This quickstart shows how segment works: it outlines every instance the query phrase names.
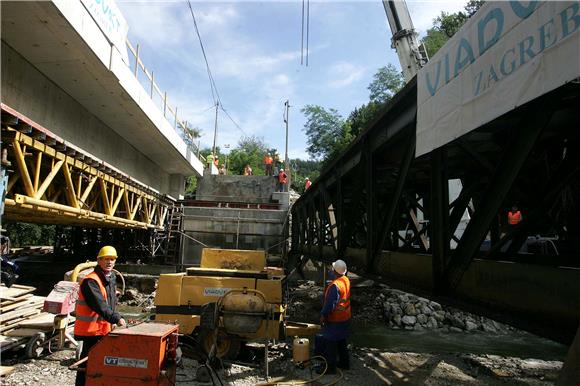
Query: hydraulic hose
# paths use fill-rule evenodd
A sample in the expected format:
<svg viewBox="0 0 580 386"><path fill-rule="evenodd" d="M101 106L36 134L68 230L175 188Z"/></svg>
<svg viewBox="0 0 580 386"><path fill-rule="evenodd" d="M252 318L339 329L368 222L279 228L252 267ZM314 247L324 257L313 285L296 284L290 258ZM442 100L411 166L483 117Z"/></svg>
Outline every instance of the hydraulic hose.
<svg viewBox="0 0 580 386"><path fill-rule="evenodd" d="M326 359L322 356L318 355L311 358L310 361L316 358L324 361L324 365L325 367L323 372L319 375L309 380L294 380L290 379L273 381L262 383L257 384L257 386L282 385L300 385L309 384L317 381L323 377L328 369L328 365ZM323 385L328 386L334 385L342 379L344 378L344 375L340 369L337 369L339 373L339 377L329 383Z"/></svg>

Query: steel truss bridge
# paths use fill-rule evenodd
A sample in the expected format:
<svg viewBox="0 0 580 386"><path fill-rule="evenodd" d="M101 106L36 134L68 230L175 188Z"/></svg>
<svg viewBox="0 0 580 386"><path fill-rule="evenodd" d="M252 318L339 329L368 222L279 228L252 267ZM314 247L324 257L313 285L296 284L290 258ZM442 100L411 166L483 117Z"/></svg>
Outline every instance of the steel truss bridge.
<svg viewBox="0 0 580 386"><path fill-rule="evenodd" d="M510 112L446 145L420 157L415 157L417 84L413 80L387 104L377 120L369 126L345 152L325 169L318 180L292 207L291 265L299 265L306 257L326 261L342 258L358 272L382 277L401 287L409 287L473 307L476 312L490 314L518 326L570 343L580 320L580 150L580 83L570 83ZM516 203L523 212L523 221L515 226L507 227L507 211ZM537 239L528 237L536 235L549 236Z"/></svg>

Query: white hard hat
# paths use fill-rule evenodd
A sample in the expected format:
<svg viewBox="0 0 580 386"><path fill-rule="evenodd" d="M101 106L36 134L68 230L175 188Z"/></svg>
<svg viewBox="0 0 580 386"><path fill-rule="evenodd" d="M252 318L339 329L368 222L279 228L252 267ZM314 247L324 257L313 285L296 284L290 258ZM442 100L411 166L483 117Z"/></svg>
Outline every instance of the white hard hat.
<svg viewBox="0 0 580 386"><path fill-rule="evenodd" d="M338 273L342 275L345 275L347 272L347 267L346 263L342 260L338 260L332 263L332 266L334 270Z"/></svg>
<svg viewBox="0 0 580 386"><path fill-rule="evenodd" d="M283 172L285 170L282 168L280 168L280 172Z"/></svg>
<svg viewBox="0 0 580 386"><path fill-rule="evenodd" d="M309 180L309 177L304 178L307 180Z"/></svg>

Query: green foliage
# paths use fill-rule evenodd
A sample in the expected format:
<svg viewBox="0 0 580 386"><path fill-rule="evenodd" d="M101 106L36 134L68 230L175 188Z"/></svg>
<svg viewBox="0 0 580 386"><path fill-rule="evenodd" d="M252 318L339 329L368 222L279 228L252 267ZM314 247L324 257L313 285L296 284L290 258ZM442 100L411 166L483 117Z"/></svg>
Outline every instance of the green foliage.
<svg viewBox="0 0 580 386"><path fill-rule="evenodd" d="M7 235L10 239L12 247L39 246L37 245L53 245L55 240L56 227L53 225L44 225L19 222L15 222L6 224Z"/></svg>
<svg viewBox="0 0 580 386"><path fill-rule="evenodd" d="M300 193L304 192L305 182L305 178L308 176L313 183L319 176L321 167L322 166L320 161L309 160L291 159L290 163L293 173L292 175L291 188Z"/></svg>
<svg viewBox="0 0 580 386"><path fill-rule="evenodd" d="M229 173L232 174L242 175L245 166L249 164L253 171L253 175L264 175L263 157L268 151L271 155L277 149L269 149L262 138L254 136L250 136L248 137L243 137L239 140L237 148L233 149L229 155L228 159L229 165Z"/></svg>
<svg viewBox="0 0 580 386"><path fill-rule="evenodd" d="M438 17L433 20L433 27L427 30L427 34L422 40L422 42L425 46L429 56L432 57L463 25L475 12L481 8L485 2L484 0L469 0L464 8L465 12L460 11L456 13L450 13L442 12Z"/></svg>
<svg viewBox="0 0 580 386"><path fill-rule="evenodd" d="M350 142L351 136L346 129L344 120L340 115L337 110L333 109L327 110L323 107L315 105L308 105L300 110L306 117L307 121L304 127L306 134L308 138L307 143L308 144L307 151L314 159L321 159L325 160L340 152Z"/></svg>
<svg viewBox="0 0 580 386"><path fill-rule="evenodd" d="M186 178L186 183L185 196L191 196L196 192L197 186L197 177L195 176L190 176Z"/></svg>
<svg viewBox="0 0 580 386"><path fill-rule="evenodd" d="M464 8L467 13L468 17L470 17L474 14L485 4L485 0L469 0L465 7Z"/></svg>
<svg viewBox="0 0 580 386"><path fill-rule="evenodd" d="M433 57L438 50L449 40L449 37L443 32L434 27L427 30L426 36L421 40L423 45L424 45L429 57Z"/></svg>
<svg viewBox="0 0 580 386"><path fill-rule="evenodd" d="M404 85L404 81L402 76L395 66L389 63L387 66L382 67L374 74L372 82L369 84L368 89L370 92L370 101L375 103L384 104L394 96Z"/></svg>
<svg viewBox="0 0 580 386"><path fill-rule="evenodd" d="M185 127L183 131L183 138L186 143L190 146L195 147L193 148L197 147L196 143L195 143L197 139L201 137L202 132L199 128L195 127Z"/></svg>
<svg viewBox="0 0 580 386"><path fill-rule="evenodd" d="M304 127L308 140L307 152L315 159L322 160L322 164L327 164L339 154L371 123L376 119L383 106L403 87L404 83L402 76L393 65L390 64L377 70L369 87L371 101L353 110L346 120L334 109L327 109L321 106L313 105L307 105L301 111L306 117L307 121Z"/></svg>
<svg viewBox="0 0 580 386"><path fill-rule="evenodd" d="M375 102L371 101L371 102L356 108L350 114L346 122L349 126L349 130L352 136L355 137L359 135L369 125L377 118L379 113L384 105L383 103Z"/></svg>

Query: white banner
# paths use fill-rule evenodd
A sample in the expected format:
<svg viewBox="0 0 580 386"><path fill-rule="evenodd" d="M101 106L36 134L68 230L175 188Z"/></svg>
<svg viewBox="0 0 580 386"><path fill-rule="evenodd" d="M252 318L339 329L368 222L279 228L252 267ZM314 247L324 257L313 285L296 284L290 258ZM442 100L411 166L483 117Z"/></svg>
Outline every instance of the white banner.
<svg viewBox="0 0 580 386"><path fill-rule="evenodd" d="M486 3L430 61L418 74L417 151L417 157L450 142L511 110L564 84L580 77L580 1L496 1Z"/></svg>
<svg viewBox="0 0 580 386"><path fill-rule="evenodd" d="M81 1L101 30L112 45L116 46L117 50L122 54L124 60L129 63L128 58L126 42L129 27L125 19L114 0L81 0Z"/></svg>

